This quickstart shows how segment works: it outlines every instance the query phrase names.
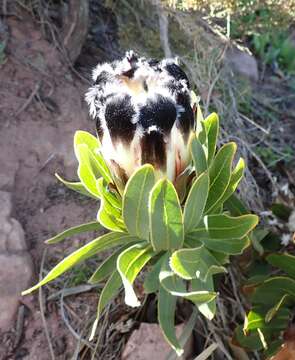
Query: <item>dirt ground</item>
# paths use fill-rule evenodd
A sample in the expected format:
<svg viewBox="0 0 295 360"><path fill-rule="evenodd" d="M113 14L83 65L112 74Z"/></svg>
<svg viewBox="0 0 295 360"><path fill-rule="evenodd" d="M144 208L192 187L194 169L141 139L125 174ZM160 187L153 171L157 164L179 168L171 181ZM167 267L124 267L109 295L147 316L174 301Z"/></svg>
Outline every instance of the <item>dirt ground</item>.
<svg viewBox="0 0 295 360"><path fill-rule="evenodd" d="M5 60L0 69L0 140L1 144L0 161L1 174L0 181L1 189L12 193L13 201L13 215L23 226L26 236L26 241L34 261L36 275L38 274L44 246L43 241L52 235L66 228L95 218L97 205L94 201L83 205L83 201L60 185L54 175L55 171L69 179L76 180L76 165L72 145L74 132L78 129L88 130L94 133L94 125L88 118L86 105L83 99L86 86L73 75L56 49L43 38L40 31L30 18L23 15L21 20L11 17L6 18L9 35ZM11 359L48 360L50 356L39 309L38 296L34 295L22 298L21 302L25 305L24 328L1 334L0 343L0 359ZM60 317L58 307L53 305L51 309L45 309L46 319L50 333L54 334L53 345L57 359L66 359L72 354L76 341L66 328ZM62 246L59 250L49 250L57 257L65 251ZM15 338L21 330L21 339L15 347Z"/></svg>

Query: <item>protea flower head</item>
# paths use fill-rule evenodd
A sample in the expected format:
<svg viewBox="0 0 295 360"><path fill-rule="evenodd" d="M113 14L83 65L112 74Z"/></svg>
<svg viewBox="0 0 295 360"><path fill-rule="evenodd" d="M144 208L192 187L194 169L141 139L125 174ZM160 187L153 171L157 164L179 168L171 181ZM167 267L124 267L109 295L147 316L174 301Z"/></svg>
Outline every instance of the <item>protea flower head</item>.
<svg viewBox="0 0 295 360"><path fill-rule="evenodd" d="M93 71L93 77L94 85L87 91L86 100L90 108L90 114L96 121L97 133L102 145L101 150L104 157L114 174L125 182L138 167L146 163L153 164L158 177L166 176L170 180L174 182L179 175L184 172L190 162L189 143L190 135L194 128L194 111L191 102L191 92L188 78L175 59L164 59L160 61L141 57L129 50L121 60L97 65Z"/></svg>

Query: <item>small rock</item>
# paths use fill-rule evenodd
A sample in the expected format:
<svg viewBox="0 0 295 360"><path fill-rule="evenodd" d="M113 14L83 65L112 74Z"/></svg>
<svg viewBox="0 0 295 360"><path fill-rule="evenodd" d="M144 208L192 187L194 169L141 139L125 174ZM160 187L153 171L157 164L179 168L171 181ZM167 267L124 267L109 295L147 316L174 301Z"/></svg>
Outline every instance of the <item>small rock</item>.
<svg viewBox="0 0 295 360"><path fill-rule="evenodd" d="M225 63L235 72L248 79L252 81L258 81L259 77L258 68L257 62L253 55L245 51L242 51L235 47L233 47L226 51L225 58Z"/></svg>
<svg viewBox="0 0 295 360"><path fill-rule="evenodd" d="M134 331L128 341L122 355L121 360L148 360L152 359L157 360L165 360L170 353L172 349L166 341L160 328L158 324L141 323L139 329ZM192 336L187 342L188 343L185 345L184 354L177 359L186 359L192 352ZM184 327L182 323L181 325L176 326L176 334L178 338L181 334Z"/></svg>
<svg viewBox="0 0 295 360"><path fill-rule="evenodd" d="M11 196L9 192L0 191L0 205L1 203L0 212L0 251L4 252L9 251L7 252L22 251L27 250L27 246L23 229L20 223L16 219L10 218L10 214L12 209Z"/></svg>
<svg viewBox="0 0 295 360"><path fill-rule="evenodd" d="M30 254L23 252L25 253L19 254L0 253L0 287L1 291L0 304L0 332L9 330L11 326L13 326L16 314L21 296L21 292L30 286L33 275L33 266Z"/></svg>
<svg viewBox="0 0 295 360"><path fill-rule="evenodd" d="M12 204L11 193L4 191L0 191L0 205L1 203L0 210L0 219L9 217L11 213L12 209Z"/></svg>

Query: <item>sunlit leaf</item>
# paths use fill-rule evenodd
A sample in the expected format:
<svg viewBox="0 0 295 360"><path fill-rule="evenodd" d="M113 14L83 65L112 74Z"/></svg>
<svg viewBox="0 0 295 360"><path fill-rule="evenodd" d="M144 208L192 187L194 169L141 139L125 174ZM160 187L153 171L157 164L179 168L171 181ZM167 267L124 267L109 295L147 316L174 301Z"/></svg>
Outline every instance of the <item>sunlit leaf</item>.
<svg viewBox="0 0 295 360"><path fill-rule="evenodd" d="M170 259L170 266L174 273L175 273L182 278L187 279L192 279L197 278L203 281L206 281L207 277L214 274L222 272L226 272L226 269L219 264L214 256L203 246L191 249L182 249L174 252Z"/></svg>
<svg viewBox="0 0 295 360"><path fill-rule="evenodd" d="M216 297L216 293L211 291L202 290L192 291L187 291L184 281L173 273L170 268L168 262L163 262L161 271L160 272L159 277L161 285L172 295L177 297L181 297L191 301L197 305L204 303L210 302L212 300Z"/></svg>
<svg viewBox="0 0 295 360"><path fill-rule="evenodd" d="M182 247L184 234L182 212L178 197L175 189L172 183L166 179L162 179L156 183L151 192L149 202L149 213L150 227L151 241L153 248L157 251L175 249Z"/></svg>
<svg viewBox="0 0 295 360"><path fill-rule="evenodd" d="M258 306L254 306L251 310L247 315L245 319L244 328L245 333L251 330L259 329L280 330L284 330L287 328L288 322L290 318L290 310L286 308L282 308L278 310L274 318L269 322L265 322L266 311L265 307Z"/></svg>
<svg viewBox="0 0 295 360"><path fill-rule="evenodd" d="M128 181L123 196L123 218L129 233L145 240L149 240L149 222L147 221L148 217L148 201L150 192L155 183L155 176L153 167L149 164L146 164L136 171Z"/></svg>
<svg viewBox="0 0 295 360"><path fill-rule="evenodd" d="M101 199L100 206L97 216L97 220L107 229L111 230L112 231L124 231L125 227L122 219L120 211L115 207L111 205L105 193L106 190L104 180L105 179L101 178L97 180L97 188L101 195Z"/></svg>
<svg viewBox="0 0 295 360"><path fill-rule="evenodd" d="M93 274L88 281L88 283L92 284L96 284L100 282L105 279L113 273L116 266L117 259L121 252L126 249L128 245L121 247L117 250L115 251L109 256L101 263Z"/></svg>
<svg viewBox="0 0 295 360"><path fill-rule="evenodd" d="M54 244L59 242L63 240L68 237L78 234L91 231L99 230L103 229L103 228L100 223L96 222L98 221L92 221L94 222L84 223L84 224L69 228L64 231L45 241L46 244Z"/></svg>
<svg viewBox="0 0 295 360"><path fill-rule="evenodd" d="M217 239L238 238L243 238L257 225L258 221L258 217L253 214L244 215L237 217L233 217L223 214L216 215L208 215L204 217L204 226L206 230L209 234L211 238Z"/></svg>
<svg viewBox="0 0 295 360"><path fill-rule="evenodd" d="M96 154L100 148L101 145L99 139L88 132L80 130L75 131L74 140L74 149L77 160L79 161L79 153L77 150L78 146L82 144L87 146L94 154Z"/></svg>
<svg viewBox="0 0 295 360"><path fill-rule="evenodd" d="M213 209L219 206L223 196L229 184L231 176L231 168L234 155L237 147L235 143L231 142L224 145L220 149L214 159L209 169L210 185L208 198L205 210L206 213L210 213Z"/></svg>
<svg viewBox="0 0 295 360"><path fill-rule="evenodd" d="M93 324L91 334L89 340L93 340L98 323L99 320L104 309L109 303L118 293L122 284L122 281L118 271L115 270L109 278L104 287L100 295L97 310L97 315L96 319Z"/></svg>
<svg viewBox="0 0 295 360"><path fill-rule="evenodd" d="M192 139L191 144L191 152L193 160L194 165L196 170L196 173L199 175L208 169L206 155L202 145L198 138L195 135Z"/></svg>
<svg viewBox="0 0 295 360"><path fill-rule="evenodd" d="M104 250L112 248L116 246L123 245L140 240L135 237L125 233L116 232L112 232L101 236L88 243L72 253L65 258L54 267L39 283L27 290L22 293L24 295L28 294L49 282L53 280L74 266L87 259L95 255Z"/></svg>
<svg viewBox="0 0 295 360"><path fill-rule="evenodd" d="M207 139L208 157L207 161L209 165L210 164L212 160L216 150L217 139L219 130L219 119L217 114L216 113L212 113L202 122L204 123L207 135Z"/></svg>
<svg viewBox="0 0 295 360"><path fill-rule="evenodd" d="M143 243L145 244L136 244L128 248L122 252L119 256L117 260L117 269L120 274L125 290L125 303L132 307L136 307L140 305L140 302L139 302L132 286L135 279L144 266L152 257L154 253L150 244Z"/></svg>
<svg viewBox="0 0 295 360"><path fill-rule="evenodd" d="M204 173L200 177L196 179L191 188L185 203L184 212L184 232L188 232L197 226L199 223L203 214L207 199L209 186L209 179L208 174Z"/></svg>
<svg viewBox="0 0 295 360"><path fill-rule="evenodd" d="M232 172L229 183L226 189L226 190L222 196L219 201L222 203L226 201L236 190L244 174L245 164L244 160L241 158L240 158L236 166Z"/></svg>
<svg viewBox="0 0 295 360"><path fill-rule="evenodd" d="M211 238L207 232L203 231L194 231L188 234L187 234L185 242L189 244L192 248L194 243L198 243L200 242L204 244L208 249L222 253L226 255L234 255L241 254L245 248L247 248L250 244L250 240L247 236L241 239L233 239L229 238L225 239L217 239Z"/></svg>
<svg viewBox="0 0 295 360"><path fill-rule="evenodd" d="M213 293L214 291L214 284L212 275L208 276L205 282L200 280L201 279L193 279L191 282L191 291L209 291ZM216 298L214 298L210 301L205 303L197 304L198 309L207 319L211 320L214 318L216 311Z"/></svg>
<svg viewBox="0 0 295 360"><path fill-rule="evenodd" d="M96 197L100 197L100 194L98 190L96 185L96 181L100 176L99 168L98 168L96 160L86 145L80 144L82 145L78 145L76 150L79 158L78 175L79 178L83 184L90 193Z"/></svg>
<svg viewBox="0 0 295 360"><path fill-rule="evenodd" d="M96 200L99 199L99 195L94 195L88 191L82 182L71 182L67 181L62 178L56 173L55 175L59 181L60 181L68 188L78 193L92 198Z"/></svg>

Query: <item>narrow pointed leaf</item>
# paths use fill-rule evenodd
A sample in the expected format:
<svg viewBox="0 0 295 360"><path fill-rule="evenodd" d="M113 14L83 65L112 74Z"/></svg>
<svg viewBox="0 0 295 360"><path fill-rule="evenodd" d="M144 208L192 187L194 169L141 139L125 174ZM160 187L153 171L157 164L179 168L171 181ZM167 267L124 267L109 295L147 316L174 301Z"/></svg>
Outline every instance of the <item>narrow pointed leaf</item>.
<svg viewBox="0 0 295 360"><path fill-rule="evenodd" d="M54 244L74 235L86 232L92 231L99 230L103 229L102 225L96 221L91 222L87 223L84 224L69 228L64 231L45 241L46 244Z"/></svg>
<svg viewBox="0 0 295 360"><path fill-rule="evenodd" d="M162 287L160 286L158 297L158 319L160 327L166 340L170 345L176 352L179 357L183 353L183 349L182 349L176 336L175 329L175 322L174 322L176 306L176 297L173 296Z"/></svg>
<svg viewBox="0 0 295 360"><path fill-rule="evenodd" d="M289 297L289 296L290 295L286 294L279 300L280 301L266 313L265 318L265 322L267 323L271 321L277 314L280 309L282 309L282 307L284 303ZM290 314L289 315L290 317Z"/></svg>
<svg viewBox="0 0 295 360"><path fill-rule="evenodd" d="M98 307L97 312L97 318L100 318L101 314L105 307L118 293L122 284L122 280L117 270L115 270L110 277L106 283L106 284L103 289L99 299Z"/></svg>
<svg viewBox="0 0 295 360"><path fill-rule="evenodd" d="M197 227L202 217L203 213L206 203L208 194L209 186L209 179L208 174L205 173L201 175L197 179L193 184L188 195L185 205L184 210L184 229L185 233L186 233Z"/></svg>
<svg viewBox="0 0 295 360"><path fill-rule="evenodd" d="M202 112L200 107L198 104L197 108L196 125L196 133L198 138L203 145L205 143L207 139L205 127L203 123L204 120Z"/></svg>
<svg viewBox="0 0 295 360"><path fill-rule="evenodd" d="M117 259L121 252L126 249L127 246L120 247L119 249L115 251L109 256L101 263L93 274L88 281L89 284L96 284L100 282L105 279L113 273L116 266Z"/></svg>
<svg viewBox="0 0 295 360"><path fill-rule="evenodd" d="M202 122L204 123L207 135L208 158L207 160L209 165L210 164L214 156L216 149L217 140L219 129L219 119L217 114L216 113L212 113Z"/></svg>
<svg viewBox="0 0 295 360"><path fill-rule="evenodd" d="M236 190L244 174L245 164L244 159L240 158L235 168L232 172L229 183L226 190L220 200L219 199L220 203L224 203ZM212 210L214 209L216 208L212 208Z"/></svg>
<svg viewBox="0 0 295 360"><path fill-rule="evenodd" d="M155 251L167 250L180 248L183 243L184 234L182 212L178 197L175 189L172 183L166 179L162 179L156 183L151 192L149 202L149 214L150 226L151 242Z"/></svg>
<svg viewBox="0 0 295 360"><path fill-rule="evenodd" d="M132 285L136 277L142 269L147 262L151 259L154 254L152 247L148 244L140 245L142 244L136 244L123 251L119 256L117 260L117 269L120 274L125 290L125 303L130 306L135 307L139 306L140 304L134 291Z"/></svg>
<svg viewBox="0 0 295 360"><path fill-rule="evenodd" d="M194 136L191 142L191 152L193 160L193 161L197 175L199 175L206 171L208 167L207 162L206 155L203 147L201 143L198 138Z"/></svg>
<svg viewBox="0 0 295 360"><path fill-rule="evenodd" d="M56 173L55 175L59 181L60 181L68 188L78 193L94 199L96 200L100 198L99 195L94 195L87 190L85 186L82 182L71 182L67 181L62 178Z"/></svg>
<svg viewBox="0 0 295 360"><path fill-rule="evenodd" d="M93 340L98 323L99 320L104 309L109 302L119 293L122 282L121 278L118 272L114 271L109 278L104 287L100 295L97 310L97 315L96 319L93 324L90 337L89 336L89 341Z"/></svg>
<svg viewBox="0 0 295 360"><path fill-rule="evenodd" d="M214 256L202 245L201 247L190 249L182 249L174 252L170 259L170 266L174 273L184 279L194 279L196 278L206 282L207 277L214 274L222 272L226 272L226 269L219 264Z"/></svg>
<svg viewBox="0 0 295 360"><path fill-rule="evenodd" d="M129 233L145 240L149 240L149 224L147 220L148 218L148 201L150 192L155 183L155 176L153 167L149 164L146 164L136 171L128 181L123 196L123 218Z"/></svg>
<svg viewBox="0 0 295 360"><path fill-rule="evenodd" d="M139 239L126 233L112 232L107 234L106 234L99 237L70 254L55 266L39 283L27 290L22 293L24 295L28 294L42 286L58 277L68 270L72 268L72 267L104 250L109 249L116 246L123 245L133 242Z"/></svg>
<svg viewBox="0 0 295 360"><path fill-rule="evenodd" d="M209 169L210 182L209 193L207 202L205 210L206 213L210 213L213 209L219 206L223 196L229 184L231 176L231 168L234 155L236 151L236 144L232 142L233 143L228 143L222 146L215 157Z"/></svg>

